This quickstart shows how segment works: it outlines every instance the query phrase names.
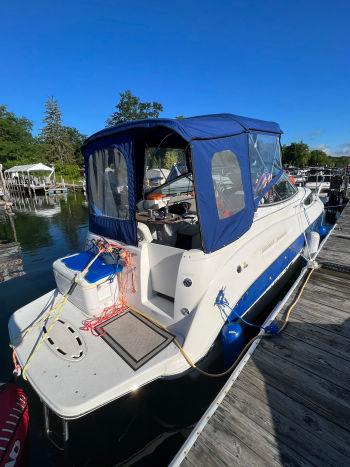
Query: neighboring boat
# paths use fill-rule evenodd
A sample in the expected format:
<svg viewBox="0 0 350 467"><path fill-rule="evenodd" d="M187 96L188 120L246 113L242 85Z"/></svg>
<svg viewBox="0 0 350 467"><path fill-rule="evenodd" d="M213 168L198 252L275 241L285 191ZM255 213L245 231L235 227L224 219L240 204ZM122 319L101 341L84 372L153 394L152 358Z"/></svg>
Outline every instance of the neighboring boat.
<svg viewBox="0 0 350 467"><path fill-rule="evenodd" d="M290 169L286 170L286 173L290 176L291 180L292 181L293 181L295 185L299 186L303 186L305 182L307 179L305 170L294 168L296 169Z"/></svg>
<svg viewBox="0 0 350 467"><path fill-rule="evenodd" d="M23 457L24 446L28 427L29 416L28 411L27 400L23 390L14 384L10 383L0 383L0 467L14 467L20 465Z"/></svg>
<svg viewBox="0 0 350 467"><path fill-rule="evenodd" d="M169 119L147 120L125 123L101 131L90 137L83 146L90 214L87 251L55 261L54 266L57 288L15 312L9 323L10 338L24 373L44 404L65 420L80 417L158 378L180 375L196 363L201 367L205 366L205 358L226 322L236 322L238 316L253 320L252 309L303 254L306 232L318 229L322 219L323 203L307 189L294 187L283 171L281 163L280 127L275 123L227 114L173 120ZM165 158L178 168L178 176L172 175L162 186L151 188L144 182L145 168L163 168ZM225 315L218 303L230 304ZM152 154L152 161L147 160L147 154Z"/></svg>
<svg viewBox="0 0 350 467"><path fill-rule="evenodd" d="M331 175L328 175L319 174L315 175L310 175L308 178L306 184L305 182L305 187L317 193L318 196L326 196L330 187Z"/></svg>

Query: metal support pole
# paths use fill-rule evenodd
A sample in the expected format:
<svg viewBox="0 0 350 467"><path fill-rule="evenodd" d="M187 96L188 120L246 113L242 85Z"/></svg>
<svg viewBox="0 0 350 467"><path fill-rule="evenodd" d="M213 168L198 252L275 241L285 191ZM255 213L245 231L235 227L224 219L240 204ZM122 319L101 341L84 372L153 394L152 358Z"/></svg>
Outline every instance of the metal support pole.
<svg viewBox="0 0 350 467"><path fill-rule="evenodd" d="M66 451L68 446L69 436L69 431L68 420L62 418L62 432L60 437L56 436L61 439L62 444L60 444L53 439L54 432L50 428L50 419L49 421L50 414L49 409L44 402L43 404L44 414L45 434L48 439L58 450L62 451Z"/></svg>

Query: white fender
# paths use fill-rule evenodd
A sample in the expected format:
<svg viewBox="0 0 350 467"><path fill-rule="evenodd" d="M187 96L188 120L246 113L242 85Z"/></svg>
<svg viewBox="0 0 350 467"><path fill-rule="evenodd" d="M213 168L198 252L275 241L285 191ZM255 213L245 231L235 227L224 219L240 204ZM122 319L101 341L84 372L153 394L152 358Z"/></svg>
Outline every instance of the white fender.
<svg viewBox="0 0 350 467"><path fill-rule="evenodd" d="M143 242L151 243L153 239L151 232L148 226L145 224L141 222L138 222L137 225L137 234L138 240L140 243Z"/></svg>
<svg viewBox="0 0 350 467"><path fill-rule="evenodd" d="M308 259L312 259L318 250L318 249L320 242L320 236L318 232L312 231L306 234L306 246L305 244L304 249L303 253Z"/></svg>

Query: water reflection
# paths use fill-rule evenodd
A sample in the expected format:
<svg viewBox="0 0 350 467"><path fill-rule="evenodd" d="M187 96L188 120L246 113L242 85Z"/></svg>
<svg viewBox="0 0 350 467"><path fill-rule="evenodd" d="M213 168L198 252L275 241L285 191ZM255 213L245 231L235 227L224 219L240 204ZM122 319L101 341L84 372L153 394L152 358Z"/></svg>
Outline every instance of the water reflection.
<svg viewBox="0 0 350 467"><path fill-rule="evenodd" d="M0 214L0 282L4 282L16 277L24 275L23 265L23 261L20 244L18 243L17 232L12 213L4 212Z"/></svg>

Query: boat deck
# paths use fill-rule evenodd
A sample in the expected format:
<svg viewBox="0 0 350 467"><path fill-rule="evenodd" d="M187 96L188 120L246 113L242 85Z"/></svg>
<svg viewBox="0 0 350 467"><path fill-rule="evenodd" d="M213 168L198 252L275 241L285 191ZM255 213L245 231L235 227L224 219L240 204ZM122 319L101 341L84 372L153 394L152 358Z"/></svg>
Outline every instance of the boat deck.
<svg viewBox="0 0 350 467"><path fill-rule="evenodd" d="M349 465L350 453L350 223L350 204L343 212L336 226L318 257L318 262L323 266L313 272L284 332L279 336L254 342L255 351L243 361L228 381L173 461L172 465L192 466L207 465L215 466L232 465L255 466L270 465ZM293 295L276 318L281 320Z"/></svg>

